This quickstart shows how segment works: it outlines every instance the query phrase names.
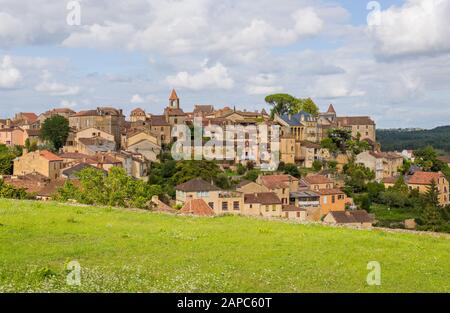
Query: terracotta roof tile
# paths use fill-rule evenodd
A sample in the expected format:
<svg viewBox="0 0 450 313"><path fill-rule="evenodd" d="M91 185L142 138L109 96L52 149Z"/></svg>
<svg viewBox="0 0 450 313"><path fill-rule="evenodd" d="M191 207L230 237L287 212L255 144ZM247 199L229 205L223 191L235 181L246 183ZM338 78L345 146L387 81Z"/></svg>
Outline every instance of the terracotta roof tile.
<svg viewBox="0 0 450 313"><path fill-rule="evenodd" d="M181 214L185 214L201 216L212 216L215 214L212 208L202 199L193 199L186 202L186 203L180 211Z"/></svg>
<svg viewBox="0 0 450 313"><path fill-rule="evenodd" d="M433 179L437 183L438 183L438 179L442 178L446 178L445 177L441 172L423 172L417 171L419 172L416 172L407 179L407 183L410 184L426 185L430 185Z"/></svg>
<svg viewBox="0 0 450 313"><path fill-rule="evenodd" d="M49 161L63 161L63 159L47 150L43 150L38 154L43 157Z"/></svg>
<svg viewBox="0 0 450 313"><path fill-rule="evenodd" d="M280 204L282 204L282 202L275 193L271 192L267 193L263 193L245 194L244 197L244 202L249 204L253 203L257 203L265 205Z"/></svg>
<svg viewBox="0 0 450 313"><path fill-rule="evenodd" d="M288 188L289 186L290 181L298 181L298 179L290 175L268 175L266 176L262 176L261 179L262 184L266 187L273 190L273 189Z"/></svg>
<svg viewBox="0 0 450 313"><path fill-rule="evenodd" d="M322 175L312 175L305 177L303 180L308 184L330 184L334 182L327 177Z"/></svg>
<svg viewBox="0 0 450 313"><path fill-rule="evenodd" d="M196 178L189 181L185 183L179 185L174 189L186 192L201 192L214 191L218 191L222 190L211 183L210 183L200 178Z"/></svg>

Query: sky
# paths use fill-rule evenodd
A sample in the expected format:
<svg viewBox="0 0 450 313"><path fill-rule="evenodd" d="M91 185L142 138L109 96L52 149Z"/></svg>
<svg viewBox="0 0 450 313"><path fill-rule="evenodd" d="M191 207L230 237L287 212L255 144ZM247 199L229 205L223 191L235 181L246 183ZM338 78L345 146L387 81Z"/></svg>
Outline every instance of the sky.
<svg viewBox="0 0 450 313"><path fill-rule="evenodd" d="M264 99L267 94L286 93L303 98L310 97L325 111L331 102L339 115L371 115L380 128L419 127L427 129L450 123L450 0L385 0L376 1L354 0L257 0L130 0L124 1L90 0L73 1L57 0L0 0L0 117L12 117L16 112L29 111L40 113L55 107L68 107L76 111L103 106L114 106L128 113L134 108L141 107L149 113L160 114L167 105L171 88L177 89L183 110L191 111L195 104L210 104L218 108L226 106L250 110L269 109Z"/></svg>

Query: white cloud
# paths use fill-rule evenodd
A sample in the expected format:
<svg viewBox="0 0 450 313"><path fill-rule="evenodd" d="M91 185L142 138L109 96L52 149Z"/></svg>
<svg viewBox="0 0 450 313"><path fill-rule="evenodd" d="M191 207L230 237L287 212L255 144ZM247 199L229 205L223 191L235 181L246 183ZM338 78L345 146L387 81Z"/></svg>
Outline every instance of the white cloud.
<svg viewBox="0 0 450 313"><path fill-rule="evenodd" d="M6 46L6 47L23 42L25 36L22 30L23 26L22 22L17 18L9 14L4 12L0 12L0 38L1 46Z"/></svg>
<svg viewBox="0 0 450 313"><path fill-rule="evenodd" d="M44 71L43 78L42 82L38 84L35 88L36 91L46 93L52 96L70 96L77 95L80 91L81 88L78 86L71 86L60 83L53 81L51 75L48 71Z"/></svg>
<svg viewBox="0 0 450 313"><path fill-rule="evenodd" d="M22 75L20 71L16 68L14 66L12 60L10 56L4 56L1 62L0 63L0 89L9 89L17 87L17 86L22 80Z"/></svg>
<svg viewBox="0 0 450 313"><path fill-rule="evenodd" d="M134 104L138 104L143 103L145 102L143 98L138 94L134 94L136 95L133 95L130 101L130 103Z"/></svg>
<svg viewBox="0 0 450 313"><path fill-rule="evenodd" d="M321 18L317 14L315 9L311 7L306 8L297 10L293 15L293 18L296 20L294 29L299 36L310 36L317 35L323 29L324 23Z"/></svg>
<svg viewBox="0 0 450 313"><path fill-rule="evenodd" d="M371 26L370 31L376 42L375 48L378 55L382 57L398 57L416 55L431 55L450 52L450 21L449 17L450 13L450 1L446 0L408 0L403 6L399 7L394 6L380 13L380 26Z"/></svg>
<svg viewBox="0 0 450 313"><path fill-rule="evenodd" d="M200 72L194 74L190 74L187 72L180 72L174 76L167 77L168 84L174 87L180 87L194 90L207 89L231 89L234 85L234 81L229 75L228 70L225 66L220 63L216 63L214 66L210 67L204 66Z"/></svg>
<svg viewBox="0 0 450 313"><path fill-rule="evenodd" d="M249 83L246 88L246 92L251 95L264 95L276 93L283 91L284 87L275 85L277 80L276 76L272 74L260 74L255 77L249 78Z"/></svg>
<svg viewBox="0 0 450 313"><path fill-rule="evenodd" d="M132 25L115 23L106 21L104 25L95 24L83 27L83 32L75 32L63 41L62 45L69 47L88 47L105 48L121 46L124 47L133 34L134 30Z"/></svg>

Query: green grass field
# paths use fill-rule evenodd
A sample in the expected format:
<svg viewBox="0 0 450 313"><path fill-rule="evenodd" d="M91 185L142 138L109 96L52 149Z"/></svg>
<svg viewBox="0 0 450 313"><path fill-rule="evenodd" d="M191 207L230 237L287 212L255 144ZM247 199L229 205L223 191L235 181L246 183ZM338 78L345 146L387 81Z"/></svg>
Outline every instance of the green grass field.
<svg viewBox="0 0 450 313"><path fill-rule="evenodd" d="M178 217L145 212L105 208L79 207L49 203L0 200L0 292L244 292L450 292L450 238L424 235L389 233L377 230L355 230L314 225L303 225L238 217L200 218ZM65 264L76 259L82 266L81 287L66 286ZM381 286L367 286L367 265L371 260L381 262Z"/></svg>

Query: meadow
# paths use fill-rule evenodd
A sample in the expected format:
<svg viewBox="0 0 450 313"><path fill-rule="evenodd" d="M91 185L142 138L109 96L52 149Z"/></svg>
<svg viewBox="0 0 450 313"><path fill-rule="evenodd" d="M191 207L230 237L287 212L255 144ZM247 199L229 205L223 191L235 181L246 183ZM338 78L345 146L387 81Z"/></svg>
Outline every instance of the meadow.
<svg viewBox="0 0 450 313"><path fill-rule="evenodd" d="M49 202L16 201L0 199L0 292L450 292L450 239L444 236L392 233L379 230L360 230L312 225L301 225L292 223L230 216L211 218L201 218L165 215L143 211L100 207L73 206ZM81 266L81 284L77 286L66 285L67 263L76 260ZM369 286L366 281L368 272L367 265L371 260L381 263L381 286Z"/></svg>

